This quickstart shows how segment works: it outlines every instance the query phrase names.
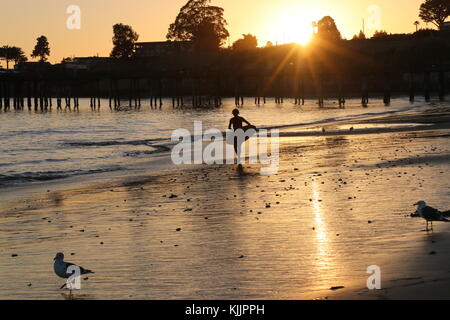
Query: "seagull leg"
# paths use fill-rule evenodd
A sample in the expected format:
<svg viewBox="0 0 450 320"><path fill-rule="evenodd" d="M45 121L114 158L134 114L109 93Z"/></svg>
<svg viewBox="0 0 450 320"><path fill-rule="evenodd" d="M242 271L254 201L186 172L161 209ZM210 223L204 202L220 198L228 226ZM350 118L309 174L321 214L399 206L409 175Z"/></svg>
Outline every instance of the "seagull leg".
<svg viewBox="0 0 450 320"><path fill-rule="evenodd" d="M61 286L60 289L60 290L66 287L67 283L63 283L65 284Z"/></svg>

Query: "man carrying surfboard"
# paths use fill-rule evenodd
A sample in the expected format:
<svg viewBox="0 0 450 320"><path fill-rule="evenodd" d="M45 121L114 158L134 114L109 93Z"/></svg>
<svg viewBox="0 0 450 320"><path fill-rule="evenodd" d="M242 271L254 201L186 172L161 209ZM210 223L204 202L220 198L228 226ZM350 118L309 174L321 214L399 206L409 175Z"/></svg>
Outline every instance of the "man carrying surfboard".
<svg viewBox="0 0 450 320"><path fill-rule="evenodd" d="M247 121L247 120L240 116L240 112L237 108L232 111L233 116L230 120L228 128L230 130L233 128L234 131L241 129L245 132L251 129L257 130L255 129L257 128ZM236 136L234 139L234 149L236 154L238 155L238 144ZM243 126L244 122L248 126ZM245 140L246 140L250 139L247 136Z"/></svg>

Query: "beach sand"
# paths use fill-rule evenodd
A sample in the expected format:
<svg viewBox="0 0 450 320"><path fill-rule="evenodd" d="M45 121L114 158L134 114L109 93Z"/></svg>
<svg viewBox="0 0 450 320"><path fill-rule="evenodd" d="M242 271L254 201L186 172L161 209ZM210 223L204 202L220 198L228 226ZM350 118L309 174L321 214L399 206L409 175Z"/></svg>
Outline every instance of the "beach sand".
<svg viewBox="0 0 450 320"><path fill-rule="evenodd" d="M417 201L422 200L439 209L450 210L450 178L450 118L448 110L437 109L429 113L412 113L362 121L341 122L326 126L291 131L281 137L280 170L276 176L260 176L260 165L224 165L184 167L127 179L74 187L63 184L40 184L32 193L10 196L0 204L0 299L64 299L69 293L58 288L65 282L52 273L53 258L57 252L64 252L68 261L96 271L82 282L82 290L73 293L75 299L381 299L450 298L450 224L436 223L434 233L424 233L425 221L410 216ZM382 289L369 291L366 287L367 268L373 265L381 267Z"/></svg>

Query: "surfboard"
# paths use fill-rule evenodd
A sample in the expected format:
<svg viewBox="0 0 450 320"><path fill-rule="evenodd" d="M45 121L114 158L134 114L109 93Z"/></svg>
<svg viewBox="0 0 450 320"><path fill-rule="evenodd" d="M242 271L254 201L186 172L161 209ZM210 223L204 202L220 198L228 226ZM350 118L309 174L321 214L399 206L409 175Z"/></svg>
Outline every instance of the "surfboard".
<svg viewBox="0 0 450 320"><path fill-rule="evenodd" d="M245 138L245 141L249 140L249 138L253 137L257 132L257 127L252 125L248 126L244 126L243 129L243 130L246 134L249 130L254 130L254 132L252 132L252 134Z"/></svg>

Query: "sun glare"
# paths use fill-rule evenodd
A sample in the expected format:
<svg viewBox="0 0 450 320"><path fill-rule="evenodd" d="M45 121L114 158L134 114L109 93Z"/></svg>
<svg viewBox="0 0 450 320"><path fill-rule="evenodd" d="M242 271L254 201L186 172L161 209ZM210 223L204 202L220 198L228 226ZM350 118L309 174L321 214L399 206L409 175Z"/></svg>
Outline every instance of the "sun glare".
<svg viewBox="0 0 450 320"><path fill-rule="evenodd" d="M304 44L308 43L312 36L312 21L310 21L305 17L303 17L296 12L286 12L282 14L280 20L278 24L278 33L284 34L281 40L282 43L295 43Z"/></svg>
<svg viewBox="0 0 450 320"><path fill-rule="evenodd" d="M302 44L303 45L308 43L312 38L313 32L312 22L318 19L323 12L318 8L304 5L300 5L298 6L284 9L279 13L275 19L271 20L274 23L269 23L265 33L267 38L271 41L279 44L294 43Z"/></svg>

